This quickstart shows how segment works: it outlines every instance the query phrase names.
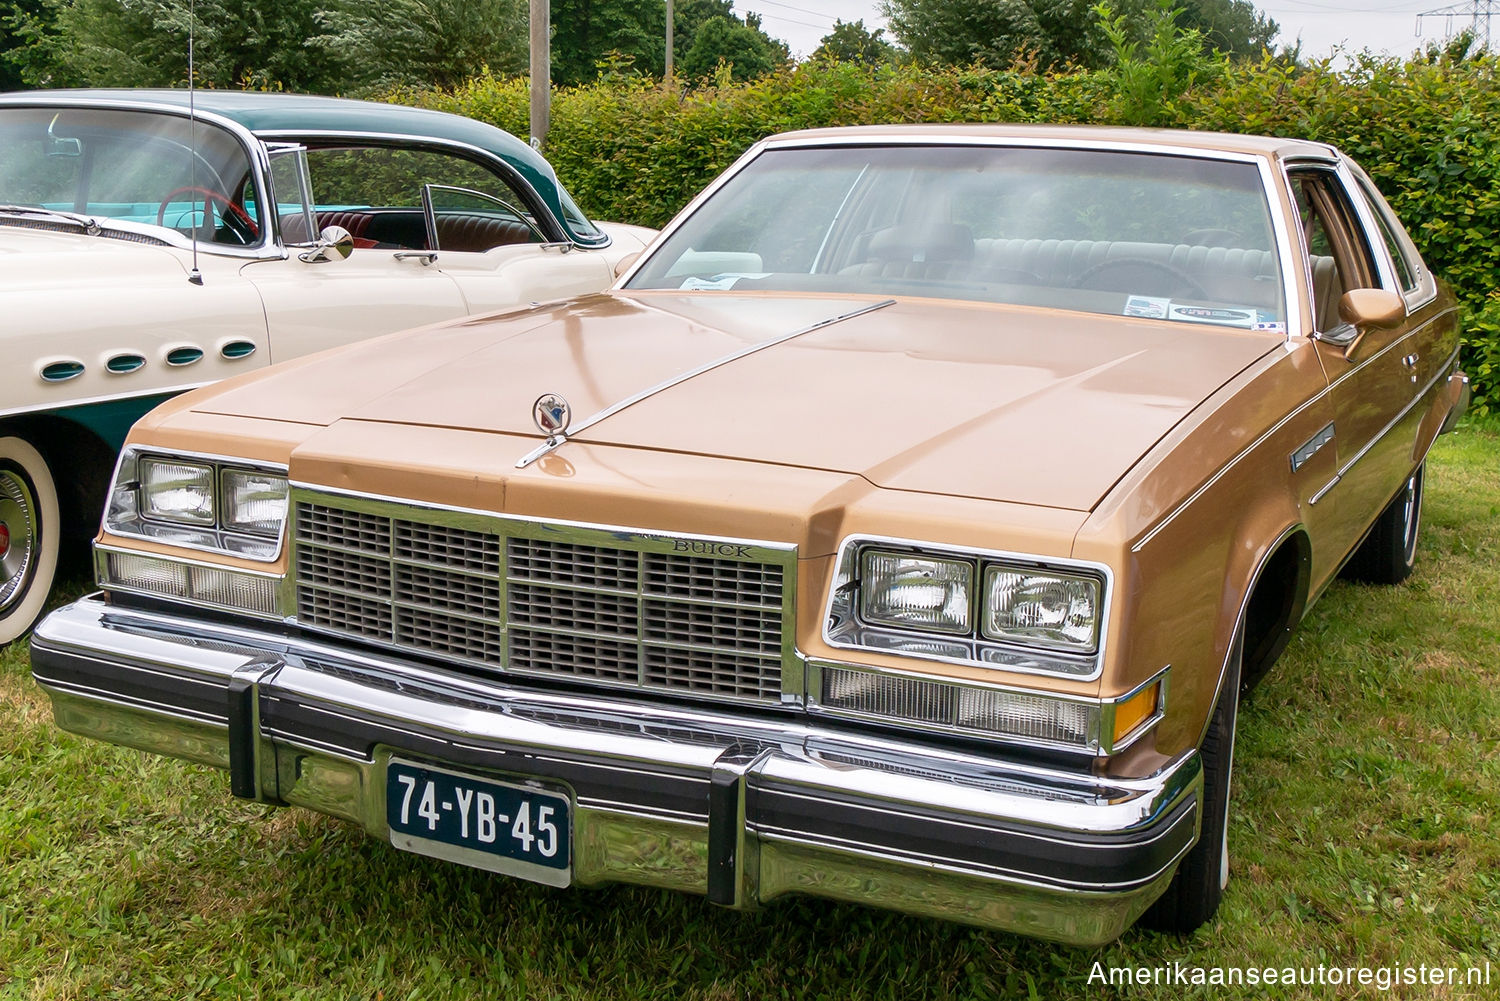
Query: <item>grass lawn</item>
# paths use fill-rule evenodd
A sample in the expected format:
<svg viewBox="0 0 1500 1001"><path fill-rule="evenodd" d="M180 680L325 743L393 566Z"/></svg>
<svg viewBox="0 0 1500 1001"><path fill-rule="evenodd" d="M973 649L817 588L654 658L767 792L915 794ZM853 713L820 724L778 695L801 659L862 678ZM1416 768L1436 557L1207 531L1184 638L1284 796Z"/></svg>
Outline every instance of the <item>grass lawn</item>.
<svg viewBox="0 0 1500 1001"><path fill-rule="evenodd" d="M695 897L633 888L556 891L399 852L347 824L299 810L277 810L232 799L222 772L73 738L53 728L49 703L30 678L25 644L0 652L0 999L242 997L356 999L559 998L767 999L785 997L860 998L1500 997L1500 434L1469 427L1441 440L1430 459L1418 572L1394 590L1337 583L1314 608L1276 669L1242 710L1231 815L1232 881L1216 920L1186 940L1135 930L1102 950L1075 949L845 905L798 899L749 915L720 910ZM1111 987L1089 982L1096 961L1106 966L1492 966L1491 986L1309 987Z"/></svg>

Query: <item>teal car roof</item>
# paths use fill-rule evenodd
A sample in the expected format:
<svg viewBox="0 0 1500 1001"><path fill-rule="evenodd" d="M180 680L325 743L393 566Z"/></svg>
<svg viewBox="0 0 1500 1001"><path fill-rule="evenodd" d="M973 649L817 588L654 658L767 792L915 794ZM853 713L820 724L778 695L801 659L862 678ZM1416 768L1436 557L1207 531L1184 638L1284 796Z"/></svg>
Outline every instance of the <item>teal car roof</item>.
<svg viewBox="0 0 1500 1001"><path fill-rule="evenodd" d="M450 113L377 102L287 93L213 90L196 90L191 97L196 110L229 119L257 135L362 133L388 136L395 139L434 140L468 145L505 161L525 178L572 237L586 243L597 243L601 237L596 232L575 232L563 210L561 187L549 163L527 143L492 125ZM45 106L56 103L72 103L156 105L184 111L189 108L189 91L182 89L62 89L19 92L0 95L0 105Z"/></svg>

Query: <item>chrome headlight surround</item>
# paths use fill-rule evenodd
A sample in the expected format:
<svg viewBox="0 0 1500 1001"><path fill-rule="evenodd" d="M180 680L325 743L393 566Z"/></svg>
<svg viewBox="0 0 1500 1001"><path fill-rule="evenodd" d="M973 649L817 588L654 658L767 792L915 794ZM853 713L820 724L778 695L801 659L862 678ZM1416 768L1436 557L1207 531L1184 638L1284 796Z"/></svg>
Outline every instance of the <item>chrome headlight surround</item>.
<svg viewBox="0 0 1500 1001"><path fill-rule="evenodd" d="M824 623L824 639L832 647L1086 681L1101 675L1112 577L1108 566L1083 561L1001 551L959 548L916 540L859 535L846 537L840 547ZM867 572L873 558L904 562L909 566L966 564L970 572L949 574L944 583L966 579L969 592L965 600L950 592L941 596L949 607L967 607L966 627L957 629L958 615L950 615L936 626L920 622L920 615L901 623L891 616L869 613L890 604L868 594L872 581L878 587L886 586ZM1072 625L1060 630L1055 623L1016 626L994 612L990 585L997 575L1009 575L1036 584L1054 584L1053 591L1093 610L1086 628L1078 622L1078 609L1072 606ZM936 591L926 596L929 612L937 599Z"/></svg>
<svg viewBox="0 0 1500 1001"><path fill-rule="evenodd" d="M103 530L114 536L147 540L182 548L265 562L278 560L284 543L289 493L286 467L223 456L153 450L129 445L122 453L116 468L103 520Z"/></svg>

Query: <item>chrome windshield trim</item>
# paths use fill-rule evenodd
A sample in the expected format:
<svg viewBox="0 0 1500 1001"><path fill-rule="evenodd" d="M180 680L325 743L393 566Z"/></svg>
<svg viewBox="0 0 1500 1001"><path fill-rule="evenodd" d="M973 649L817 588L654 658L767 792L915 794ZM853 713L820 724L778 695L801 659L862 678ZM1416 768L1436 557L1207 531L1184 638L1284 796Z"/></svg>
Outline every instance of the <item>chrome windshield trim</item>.
<svg viewBox="0 0 1500 1001"><path fill-rule="evenodd" d="M832 648L983 668L1001 673L1042 676L1080 682L1098 681L1103 672L1114 591L1113 571L1107 564L1069 557L996 550L937 542L859 533L843 537L834 556L833 573L823 608L822 640ZM1083 663L1092 661L1091 670L1073 673L1001 663L974 658L922 654L835 640L833 631L839 592L848 582L842 582L843 572L856 557L859 549L867 545L889 546L940 556L1036 566L1037 570L1080 571L1102 579L1096 650L1088 653L1075 653L1057 648L987 640L983 638L976 619L974 630L967 638L935 632L887 629L879 630L918 642L947 643L969 643L975 649L993 649L997 652ZM976 579L976 604L980 584Z"/></svg>
<svg viewBox="0 0 1500 1001"><path fill-rule="evenodd" d="M873 312L896 303L895 299L888 298L814 323L799 329L762 341L730 354L708 362L642 390L597 412L576 425L570 425L518 460L514 468L525 468L538 459L567 443L571 438L606 419L642 401L708 372L769 348L849 319Z"/></svg>
<svg viewBox="0 0 1500 1001"><path fill-rule="evenodd" d="M1282 273L1283 300L1289 337L1302 335L1300 315L1292 309L1296 305L1289 280L1296 262L1290 235L1275 198L1275 175L1270 154L1196 148L1184 145L1144 143L1120 140L1033 136L992 136L941 134L925 135L897 134L865 137L840 136L836 137L805 136L794 138L766 138L752 146L694 198L663 228L612 287L623 291L650 259L712 196L765 152L784 149L821 148L862 148L888 146L978 147L1089 150L1171 156L1251 164L1256 165L1261 179L1262 194L1272 223L1278 260ZM1328 163L1336 162L1330 151Z"/></svg>

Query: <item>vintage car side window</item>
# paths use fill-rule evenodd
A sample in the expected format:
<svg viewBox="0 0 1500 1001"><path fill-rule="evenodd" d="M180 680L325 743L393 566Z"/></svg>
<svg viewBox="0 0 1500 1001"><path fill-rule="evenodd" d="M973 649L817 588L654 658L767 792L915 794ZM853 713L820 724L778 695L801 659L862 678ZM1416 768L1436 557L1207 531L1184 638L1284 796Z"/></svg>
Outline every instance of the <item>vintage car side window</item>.
<svg viewBox="0 0 1500 1001"><path fill-rule="evenodd" d="M15 108L0 113L0 203L87 214L102 222L113 221L166 228L182 236L229 246L248 246L262 242L263 228L249 158L237 139L221 127L168 114L80 108L54 109Z"/></svg>
<svg viewBox="0 0 1500 1001"><path fill-rule="evenodd" d="M1376 224L1394 267L1397 279L1403 293L1417 292L1421 286L1420 269L1409 257L1406 249L1396 235L1395 228L1384 200L1362 176L1356 179Z"/></svg>
<svg viewBox="0 0 1500 1001"><path fill-rule="evenodd" d="M1301 224L1312 283L1315 327L1325 332L1340 327L1339 302L1346 290L1379 286L1379 282L1372 252L1336 174L1330 170L1299 170L1289 177Z"/></svg>
<svg viewBox="0 0 1500 1001"><path fill-rule="evenodd" d="M531 205L514 186L479 164L459 156L436 151L371 147L311 148L306 155L318 229L335 224L349 230L358 246L397 249L436 249L479 252L506 245L545 242ZM436 230L437 246L433 248L424 205L424 190L432 186L476 193L484 198L428 200Z"/></svg>

